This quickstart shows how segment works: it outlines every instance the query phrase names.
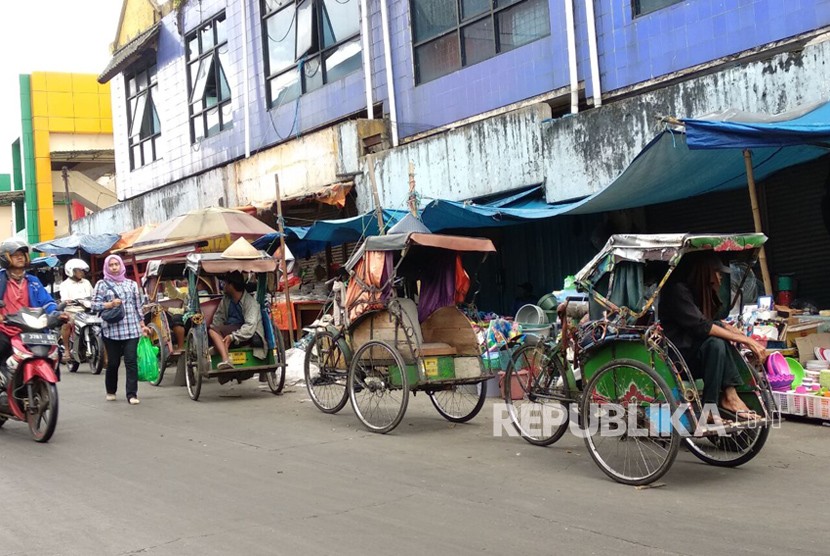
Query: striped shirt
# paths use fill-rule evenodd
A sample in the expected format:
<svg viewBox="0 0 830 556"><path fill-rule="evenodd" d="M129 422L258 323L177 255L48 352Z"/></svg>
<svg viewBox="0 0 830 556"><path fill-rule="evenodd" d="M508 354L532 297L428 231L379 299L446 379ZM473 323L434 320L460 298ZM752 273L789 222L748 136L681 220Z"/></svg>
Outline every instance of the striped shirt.
<svg viewBox="0 0 830 556"><path fill-rule="evenodd" d="M141 337L141 325L143 321L141 308L143 301L143 297L134 281L127 279L120 283L103 279L96 283L93 293L92 311L98 312L104 309L104 303L113 301L117 297L121 299L124 310L124 318L116 323L103 322L102 333L104 337L114 340L125 340Z"/></svg>

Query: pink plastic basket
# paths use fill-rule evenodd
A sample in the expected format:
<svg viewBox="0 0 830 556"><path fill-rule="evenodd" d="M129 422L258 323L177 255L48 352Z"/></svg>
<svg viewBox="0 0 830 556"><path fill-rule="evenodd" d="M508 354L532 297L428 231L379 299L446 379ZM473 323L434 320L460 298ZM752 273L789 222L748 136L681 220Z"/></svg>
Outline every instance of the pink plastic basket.
<svg viewBox="0 0 830 556"><path fill-rule="evenodd" d="M781 353L775 352L768 357L766 363L767 376L772 390L781 392L789 390L795 378L790 372L788 363Z"/></svg>

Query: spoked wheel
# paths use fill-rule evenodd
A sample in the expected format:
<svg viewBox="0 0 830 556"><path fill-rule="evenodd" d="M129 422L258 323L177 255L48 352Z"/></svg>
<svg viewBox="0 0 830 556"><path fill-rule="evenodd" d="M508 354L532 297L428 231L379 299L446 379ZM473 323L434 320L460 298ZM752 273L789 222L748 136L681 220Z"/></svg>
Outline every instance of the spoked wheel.
<svg viewBox="0 0 830 556"><path fill-rule="evenodd" d="M343 339L336 339L330 331L320 330L315 333L312 344L307 348L304 364L304 376L309 395L314 404L324 413L333 414L341 410L345 405L348 399L347 380L350 359L348 346Z"/></svg>
<svg viewBox="0 0 830 556"><path fill-rule="evenodd" d="M762 449L770 433L772 413L775 407L775 403L767 388L760 388L761 396L770 418L763 425L742 429L720 436L692 437L686 437L686 444L690 452L702 461L711 465L722 467L737 467L753 459ZM758 382L757 372L752 367L752 372ZM730 419L729 415L722 416Z"/></svg>
<svg viewBox="0 0 830 556"><path fill-rule="evenodd" d="M440 415L449 421L459 423L467 422L476 416L484 405L486 394L486 381L476 384L470 384L448 385L440 389L427 391L431 401Z"/></svg>
<svg viewBox="0 0 830 556"><path fill-rule="evenodd" d="M84 329L84 342L87 347L87 362L91 373L98 376L102 371L104 367L105 355L103 340L100 335L96 335L92 327L88 327Z"/></svg>
<svg viewBox="0 0 830 556"><path fill-rule="evenodd" d="M197 401L200 394L203 379L202 370L205 363L201 361L204 357L201 348L202 344L198 339L196 333L197 328L192 328L188 334L185 349L185 376L188 393L192 400Z"/></svg>
<svg viewBox="0 0 830 556"><path fill-rule="evenodd" d="M407 407L409 395L409 386L405 363L399 352L385 341L373 340L363 344L354 355L349 368L347 387L350 400L358 418L371 432L386 433L394 429L402 419Z"/></svg>
<svg viewBox="0 0 830 556"><path fill-rule="evenodd" d="M150 338L154 346L158 348L158 370L159 368L158 379L149 383L155 386L159 386L162 382L169 355L168 345L165 341L157 324L151 323L148 327L150 330Z"/></svg>
<svg viewBox="0 0 830 556"><path fill-rule="evenodd" d="M677 403L663 378L648 366L636 360L619 359L611 361L598 369L588 384L580 405L580 414L586 445L592 458L607 475L618 482L631 485L642 485L651 483L666 473L675 459L681 440L680 433L671 425L671 418L677 407Z"/></svg>
<svg viewBox="0 0 830 556"><path fill-rule="evenodd" d="M504 378L504 398L512 423L521 436L529 443L539 446L551 445L560 439L568 427L568 406L554 398L558 395L561 399L565 392L564 379L556 353L541 342L535 345L525 345L518 349L513 355Z"/></svg>
<svg viewBox="0 0 830 556"><path fill-rule="evenodd" d="M36 376L31 383L31 393L26 410L28 425L33 438L37 442L44 443L49 441L55 430L58 417L58 394L56 385L47 382Z"/></svg>

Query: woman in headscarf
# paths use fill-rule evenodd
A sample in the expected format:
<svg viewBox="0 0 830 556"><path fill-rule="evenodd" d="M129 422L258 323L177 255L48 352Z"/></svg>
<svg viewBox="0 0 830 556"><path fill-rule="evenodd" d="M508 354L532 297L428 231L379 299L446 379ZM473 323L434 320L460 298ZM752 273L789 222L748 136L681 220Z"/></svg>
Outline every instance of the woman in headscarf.
<svg viewBox="0 0 830 556"><path fill-rule="evenodd" d="M104 278L96 284L93 294L92 311L98 311L115 308L119 306L123 307L123 318L115 322L104 322L102 330L107 356L107 364L105 381L106 387L106 400L115 401L118 382L118 369L123 356L126 369L126 396L129 403L136 406L139 402L137 395L138 380L137 351L138 340L143 334L147 334L148 330L144 324L141 311L142 303L142 295L135 281L126 278L126 268L121 258L116 255L110 255L104 261Z"/></svg>
<svg viewBox="0 0 830 556"><path fill-rule="evenodd" d="M704 404L714 404L733 414L740 420L752 420L758 417L739 396L735 388L743 383L740 376L741 357L731 344L743 344L752 351L762 364L766 357L764 347L732 326L717 320L723 305L719 296L722 274L730 271L713 252L707 251L686 256L673 274L661 293L658 310L661 324L665 334L681 352L694 377L703 379L704 385L702 400Z"/></svg>

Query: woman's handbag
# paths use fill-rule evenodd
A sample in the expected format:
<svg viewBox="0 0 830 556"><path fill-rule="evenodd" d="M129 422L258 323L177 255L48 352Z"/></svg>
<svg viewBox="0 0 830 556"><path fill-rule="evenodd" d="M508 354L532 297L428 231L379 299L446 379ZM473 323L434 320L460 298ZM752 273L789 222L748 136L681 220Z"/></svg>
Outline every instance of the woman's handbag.
<svg viewBox="0 0 830 556"><path fill-rule="evenodd" d="M110 324L115 324L123 320L125 314L124 312L123 303L111 308L103 309L100 313L100 317L106 322ZM114 288L109 283L105 281L105 285L114 295L116 299L120 299Z"/></svg>

